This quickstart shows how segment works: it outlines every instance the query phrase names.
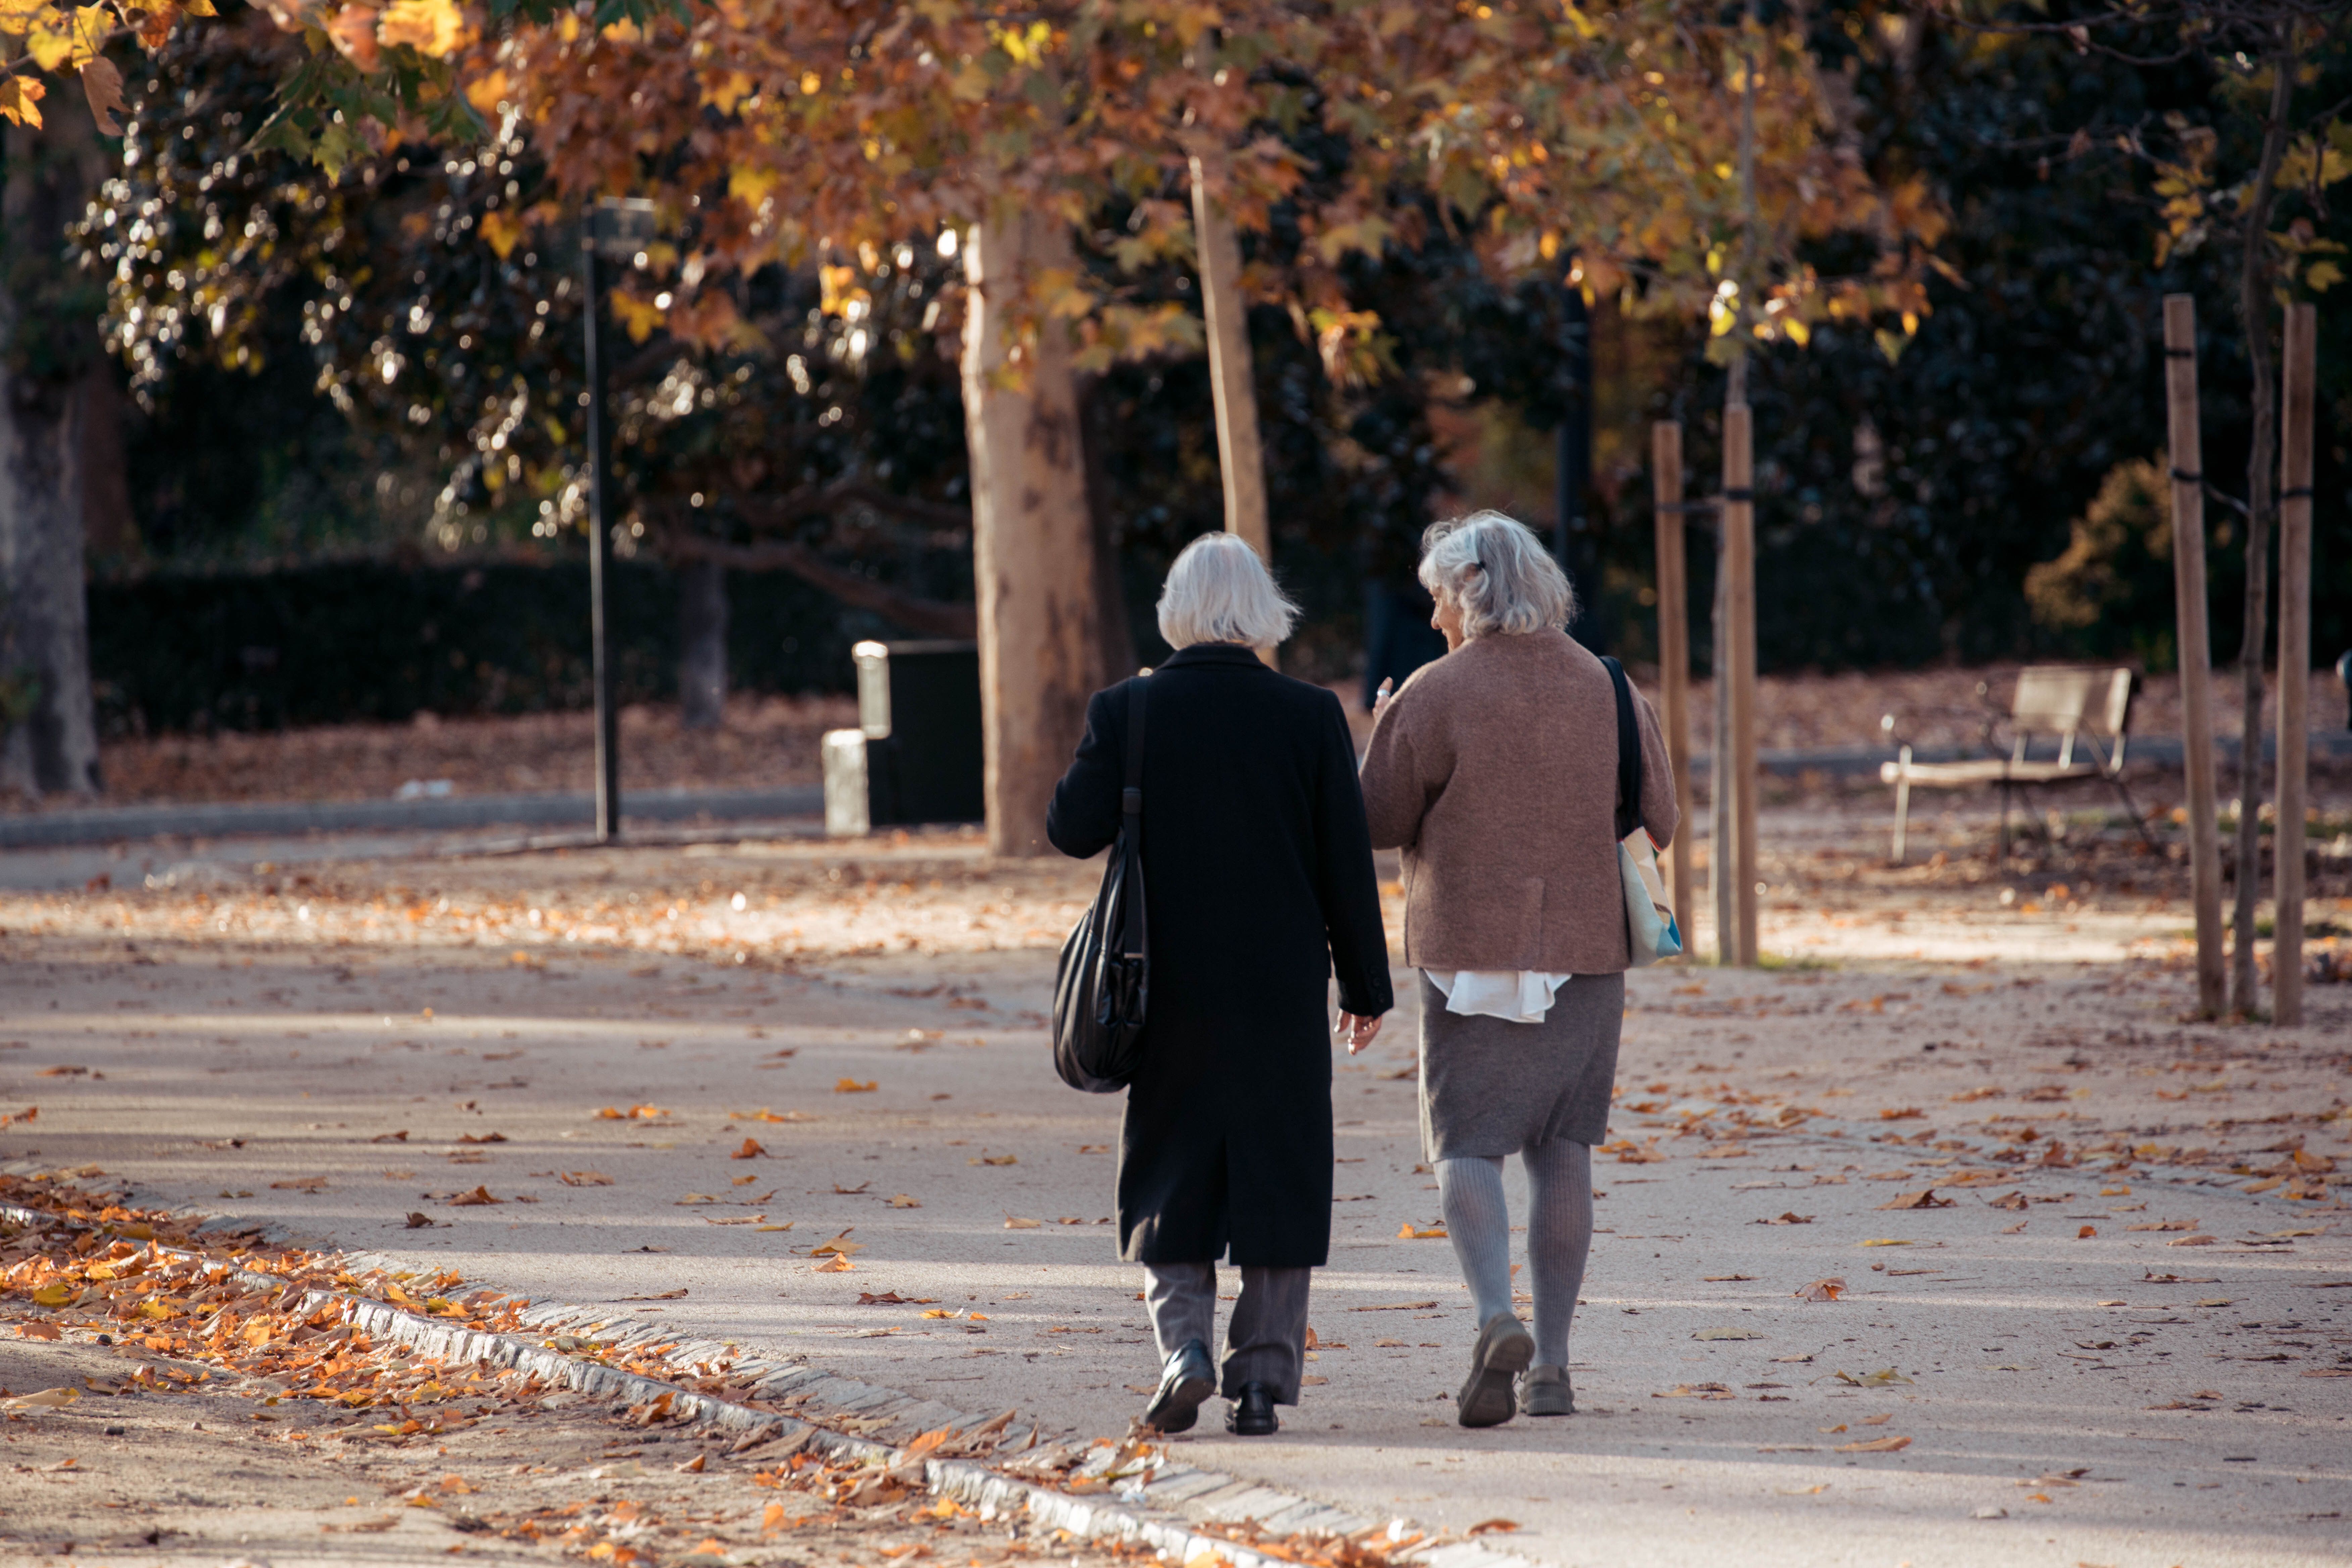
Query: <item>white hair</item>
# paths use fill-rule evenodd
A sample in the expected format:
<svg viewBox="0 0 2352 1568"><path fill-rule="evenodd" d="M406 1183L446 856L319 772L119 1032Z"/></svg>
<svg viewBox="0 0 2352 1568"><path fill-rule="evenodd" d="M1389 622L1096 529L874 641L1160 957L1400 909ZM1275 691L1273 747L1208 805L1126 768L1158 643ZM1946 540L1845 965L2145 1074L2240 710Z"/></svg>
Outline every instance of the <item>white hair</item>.
<svg viewBox="0 0 2352 1568"><path fill-rule="evenodd" d="M1448 598L1459 608L1465 640L1493 634L1518 635L1547 627L1564 627L1576 613L1576 601L1566 574L1530 529L1507 515L1490 510L1433 524L1424 533L1418 578L1434 597Z"/></svg>
<svg viewBox="0 0 2352 1568"><path fill-rule="evenodd" d="M1201 643L1235 644L1258 648L1276 646L1290 635L1299 608L1283 595L1255 549L1238 536L1223 531L1201 534L1184 548L1171 568L1158 603L1157 616L1160 635L1171 647L1180 648Z"/></svg>

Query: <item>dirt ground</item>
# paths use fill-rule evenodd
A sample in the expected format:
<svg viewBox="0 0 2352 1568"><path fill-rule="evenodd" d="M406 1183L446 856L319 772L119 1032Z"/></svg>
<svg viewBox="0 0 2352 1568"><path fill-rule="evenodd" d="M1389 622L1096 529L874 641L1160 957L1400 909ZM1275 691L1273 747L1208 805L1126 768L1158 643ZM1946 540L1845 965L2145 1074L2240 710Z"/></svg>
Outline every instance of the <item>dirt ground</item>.
<svg viewBox="0 0 2352 1568"><path fill-rule="evenodd" d="M283 1380L212 1374L184 1384L155 1375L152 1353L79 1335L52 1342L19 1338L25 1314L0 1312L1 1390L0 1479L0 1562L215 1568L425 1562L546 1563L554 1554L614 1564L873 1564L924 1559L991 1564L1031 1558L1101 1568L1138 1556L1011 1521L982 1522L970 1509L895 1487L878 1502L845 1500L863 1478L853 1466L793 1468L788 1445L773 1442L736 1452L727 1436L690 1427L661 1431L573 1394L503 1403L493 1415L426 1435L401 1436L394 1422L320 1420L282 1398ZM21 1397L63 1390L79 1395L63 1407Z"/></svg>
<svg viewBox="0 0 2352 1568"><path fill-rule="evenodd" d="M1244 1478L1457 1531L1507 1516L1515 1549L1542 1563L1623 1562L2253 1568L2344 1562L2347 1223L2352 985L2336 984L2352 917L2352 843L2317 847L2307 1026L2193 1022L2179 829L2160 819L2153 851L2087 796L1996 865L1983 802L1954 799L1919 816L1910 867L1884 864L1884 798L1801 795L1765 813L1764 972L1667 968L1636 974L1576 1376L1591 1418L1463 1434L1445 1418L1465 1319L1412 1131L1412 1020L1335 1073L1342 1166L1312 1398L1267 1447L1196 1433L1187 1448ZM991 862L967 833L807 840L218 868L175 885L0 895L0 1159L126 1180L149 1202L189 1204L555 1300L822 1359L878 1384L1047 1415L1079 1435L1116 1435L1151 1376L1133 1277L1103 1241L1117 1104L1053 1087L1040 1035L1051 953L1093 886L1089 865ZM969 1542L892 1513L865 1536L761 1539L740 1468L686 1478L643 1443L625 1487L592 1475L628 1432L570 1410L404 1447L214 1435L279 1428L231 1390L89 1399L0 1425L23 1468L0 1476L0 1530L37 1545L191 1531L73 1561L413 1561L446 1546L544 1557L613 1538L520 1549L453 1519L660 1517L659 1561L687 1561L705 1533L751 1561L961 1560ZM20 1394L68 1378L5 1360L0 1382ZM111 1355L80 1342L17 1343L9 1356Z"/></svg>
<svg viewBox="0 0 2352 1568"><path fill-rule="evenodd" d="M408 784L444 781L458 795L587 790L593 784L593 719L584 712L444 720L426 713L409 724L341 724L279 733L122 737L106 742L100 750L109 805L261 800L383 798ZM1884 743L1880 718L1894 714L1901 738L1920 748L1975 746L1990 714L2005 709L2017 667L1874 673L1769 675L1759 682L1759 744L1765 748L1806 750ZM738 697L729 703L725 725L715 731L686 731L673 705L633 705L621 716L625 791L677 787L766 787L817 782L821 734L856 722L854 700L843 696ZM2163 674L2147 678L2134 711L2134 734L2179 733L2178 680ZM2312 680L2312 723L2318 730L2345 726L2345 692L2330 672ZM1693 745L1702 752L1709 747L1713 721L1711 685L1700 679L1692 692ZM2216 695L2217 733L2236 735L2234 687L2220 681ZM1361 732L1370 729L1356 683L1337 687ZM1635 678L1655 697L1654 671L1635 670ZM21 799L0 800L0 812L29 809ZM55 797L45 807L60 810L79 803Z"/></svg>

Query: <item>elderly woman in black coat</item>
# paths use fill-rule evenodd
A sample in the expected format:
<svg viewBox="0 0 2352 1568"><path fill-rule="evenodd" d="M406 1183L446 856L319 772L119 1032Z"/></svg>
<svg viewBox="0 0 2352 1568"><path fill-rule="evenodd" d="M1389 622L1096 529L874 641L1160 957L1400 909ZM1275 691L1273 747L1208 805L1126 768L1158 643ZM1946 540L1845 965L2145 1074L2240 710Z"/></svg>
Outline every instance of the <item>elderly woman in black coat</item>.
<svg viewBox="0 0 2352 1568"><path fill-rule="evenodd" d="M1311 1268L1327 1262L1333 1172L1331 1053L1325 1022L1328 981L1337 970L1340 1033L1368 1044L1392 1001L1377 886L1350 734L1339 701L1328 689L1277 675L1255 652L1286 637L1296 614L1252 548L1231 533L1196 538L1172 566L1157 610L1161 635L1179 651L1147 677L1141 847L1151 961L1148 1016L1121 1130L1117 1200L1122 1258L1142 1263L1163 1375L1143 1419L1162 1433L1187 1430L1218 1384L1207 1349L1214 1335L1215 1260L1226 1254L1242 1275L1222 1358L1228 1430L1245 1436L1276 1431L1276 1405L1298 1401ZM1049 806L1047 836L1066 855L1089 858L1111 844L1120 825L1129 683L1093 697L1085 736Z"/></svg>

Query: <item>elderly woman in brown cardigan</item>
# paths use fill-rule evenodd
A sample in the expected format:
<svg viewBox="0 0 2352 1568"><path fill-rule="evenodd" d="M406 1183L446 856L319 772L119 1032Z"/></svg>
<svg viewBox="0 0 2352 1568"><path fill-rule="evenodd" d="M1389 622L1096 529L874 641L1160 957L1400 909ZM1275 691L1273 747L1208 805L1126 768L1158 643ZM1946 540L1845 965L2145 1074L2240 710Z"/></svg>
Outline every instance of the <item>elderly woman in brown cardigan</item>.
<svg viewBox="0 0 2352 1568"><path fill-rule="evenodd" d="M1515 1414L1514 1375L1526 1371L1525 1407L1531 1416L1573 1412L1566 1343L1591 1236L1591 1150L1607 1127L1631 952L1614 827L1619 737L1612 679L1602 662L1563 633L1574 608L1569 581L1530 530L1500 513L1483 512L1428 530L1420 571L1450 651L1382 698L1360 775L1373 845L1403 849L1406 963L1419 969L1422 1141L1437 1174L1448 1232L1473 1295L1479 1329L1456 1414L1464 1426L1496 1426ZM1678 811L1654 712L1636 692L1643 826L1661 847L1672 839ZM1513 1311L1503 1157L1519 1154L1531 1188L1527 1242L1535 1300L1532 1338Z"/></svg>

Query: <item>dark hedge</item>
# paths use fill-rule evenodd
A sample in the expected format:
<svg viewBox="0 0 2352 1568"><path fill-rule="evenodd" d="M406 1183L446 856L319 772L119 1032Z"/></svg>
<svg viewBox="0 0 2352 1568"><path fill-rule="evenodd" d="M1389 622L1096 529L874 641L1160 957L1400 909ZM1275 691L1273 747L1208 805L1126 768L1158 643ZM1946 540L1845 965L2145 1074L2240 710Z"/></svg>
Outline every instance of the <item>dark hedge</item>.
<svg viewBox="0 0 2352 1568"><path fill-rule="evenodd" d="M156 575L90 584L90 646L102 725L111 733L405 720L421 710L446 714L534 711L590 705L589 587L585 563L420 565L370 562L310 565L264 574ZM906 634L786 574L730 573L730 679L737 689L781 692L848 689L855 679L848 648L858 638ZM622 701L673 698L679 636L677 579L658 564L616 562L607 585Z"/></svg>

